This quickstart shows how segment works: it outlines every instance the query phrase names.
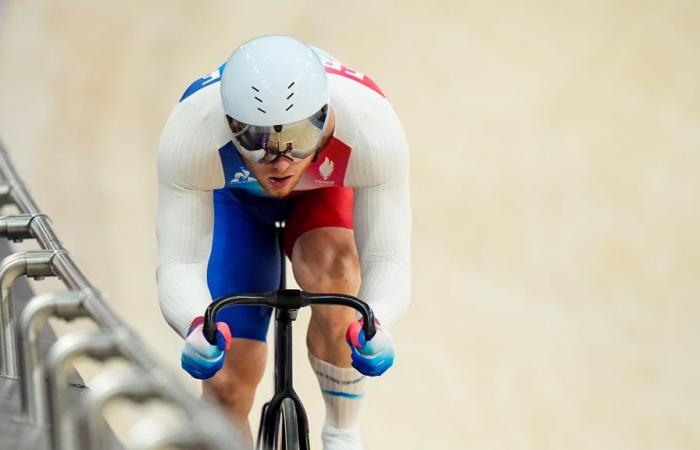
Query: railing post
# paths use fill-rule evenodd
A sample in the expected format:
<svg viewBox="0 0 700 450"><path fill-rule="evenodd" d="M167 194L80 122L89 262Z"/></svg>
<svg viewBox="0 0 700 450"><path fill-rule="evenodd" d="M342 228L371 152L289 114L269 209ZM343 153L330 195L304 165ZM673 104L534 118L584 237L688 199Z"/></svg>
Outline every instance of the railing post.
<svg viewBox="0 0 700 450"><path fill-rule="evenodd" d="M29 422L41 426L47 426L47 402L44 378L44 371L39 362L39 352L38 343L40 330L44 327L49 317L57 316L65 320L70 320L87 315L83 307L86 296L83 291L68 291L68 292L44 294L37 296L28 303L20 317L18 332L19 374L21 381L21 411L26 415Z"/></svg>
<svg viewBox="0 0 700 450"><path fill-rule="evenodd" d="M0 180L0 207L12 203L10 194L12 189L3 176L3 180ZM0 174L1 176L5 174Z"/></svg>
<svg viewBox="0 0 700 450"><path fill-rule="evenodd" d="M131 428L130 433L131 439L127 440L129 450L148 450L169 449L188 450L195 449L218 450L227 447L221 447L217 445L200 432L192 427L190 422L184 421L179 421L172 423L164 423L153 418L145 418ZM242 448L236 446L235 441L231 442L231 448Z"/></svg>
<svg viewBox="0 0 700 450"><path fill-rule="evenodd" d="M3 375L12 378L17 378L18 374L16 355L14 351L16 347L12 300L12 287L19 276L26 275L32 277L41 277L54 275L50 263L56 251L51 250L40 250L14 254L6 257L0 265L0 325L2 329L0 333L0 348L2 355L0 370Z"/></svg>
<svg viewBox="0 0 700 450"><path fill-rule="evenodd" d="M78 331L67 335L59 339L50 350L46 367L48 378L47 385L51 423L51 441L54 450L75 450L77 446L74 425L74 414L66 400L68 385L66 377L68 368L72 361L78 357L85 356L100 360L120 356L118 343L126 337L128 332L124 329L117 329L108 331Z"/></svg>
<svg viewBox="0 0 700 450"><path fill-rule="evenodd" d="M143 402L156 398L162 398L159 384L150 377L147 372L139 370L128 370L118 369L97 375L91 384L91 389L84 399L75 422L82 425L87 433L87 438L84 446L85 450L98 449L102 447L108 432L103 413L109 402L116 398L122 397L138 402Z"/></svg>

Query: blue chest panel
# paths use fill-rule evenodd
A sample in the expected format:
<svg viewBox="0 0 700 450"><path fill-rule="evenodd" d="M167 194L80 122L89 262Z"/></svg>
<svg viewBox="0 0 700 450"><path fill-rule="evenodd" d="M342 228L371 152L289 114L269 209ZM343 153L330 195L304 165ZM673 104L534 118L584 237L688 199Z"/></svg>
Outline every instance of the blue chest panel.
<svg viewBox="0 0 700 450"><path fill-rule="evenodd" d="M239 154L231 141L219 149L219 153L225 177L225 188L231 188L242 189L257 195L265 196L263 189L254 177L252 173L242 160Z"/></svg>

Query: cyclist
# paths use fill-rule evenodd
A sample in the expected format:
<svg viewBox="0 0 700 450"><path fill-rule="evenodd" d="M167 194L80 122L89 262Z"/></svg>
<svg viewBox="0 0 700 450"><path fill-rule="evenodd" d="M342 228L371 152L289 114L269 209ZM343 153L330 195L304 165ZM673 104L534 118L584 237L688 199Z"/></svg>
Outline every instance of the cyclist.
<svg viewBox="0 0 700 450"><path fill-rule="evenodd" d="M367 76L349 68L322 51L287 36L261 36L242 44L220 68L194 82L185 92L168 119L161 138L158 160L159 185L157 274L160 304L165 319L185 340L181 366L196 378L203 379L203 393L221 402L252 443L248 416L266 361L266 338L271 308L247 306L230 307L217 316L217 346L210 345L202 335L202 313L214 297L238 293L276 290L280 273L280 257L275 240L275 222L286 220L282 245L291 262L295 279L308 292L331 292L358 296L370 304L378 318L377 336L367 343L353 309L337 306L314 306L307 334L308 355L322 391L327 411L321 439L326 449L362 449L357 421L364 392L364 375L378 376L393 364L394 350L388 330L408 308L410 285L410 216L407 143L400 122L379 87Z"/></svg>

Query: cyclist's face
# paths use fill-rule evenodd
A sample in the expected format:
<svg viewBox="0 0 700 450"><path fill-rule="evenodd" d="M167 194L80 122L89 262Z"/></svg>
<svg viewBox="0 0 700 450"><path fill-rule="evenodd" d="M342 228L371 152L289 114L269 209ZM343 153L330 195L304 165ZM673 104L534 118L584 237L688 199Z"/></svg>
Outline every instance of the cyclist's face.
<svg viewBox="0 0 700 450"><path fill-rule="evenodd" d="M272 162L254 162L242 155L247 165L266 193L273 197L280 198L286 197L291 193L298 183L302 175L311 163L313 159L313 153L307 157L303 159L290 160L289 158L281 157Z"/></svg>
<svg viewBox="0 0 700 450"><path fill-rule="evenodd" d="M288 196L294 189L298 183L302 175L312 162L314 155L313 153L302 159L292 159L281 156L270 162L263 161L255 162L251 160L241 153L239 153L258 181L266 193L273 197L280 198ZM335 117L332 107L328 119L328 131L321 146L323 148L328 142L333 135L335 127Z"/></svg>

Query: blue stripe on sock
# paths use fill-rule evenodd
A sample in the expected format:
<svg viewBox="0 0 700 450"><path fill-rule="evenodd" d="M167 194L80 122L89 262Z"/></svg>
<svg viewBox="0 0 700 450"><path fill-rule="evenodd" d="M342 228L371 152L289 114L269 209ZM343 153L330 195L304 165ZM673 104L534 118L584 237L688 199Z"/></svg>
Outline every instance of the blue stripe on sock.
<svg viewBox="0 0 700 450"><path fill-rule="evenodd" d="M363 394L354 394L336 391L326 390L322 390L322 393L325 394L332 396L349 398L352 399L357 399L361 398L365 395Z"/></svg>

